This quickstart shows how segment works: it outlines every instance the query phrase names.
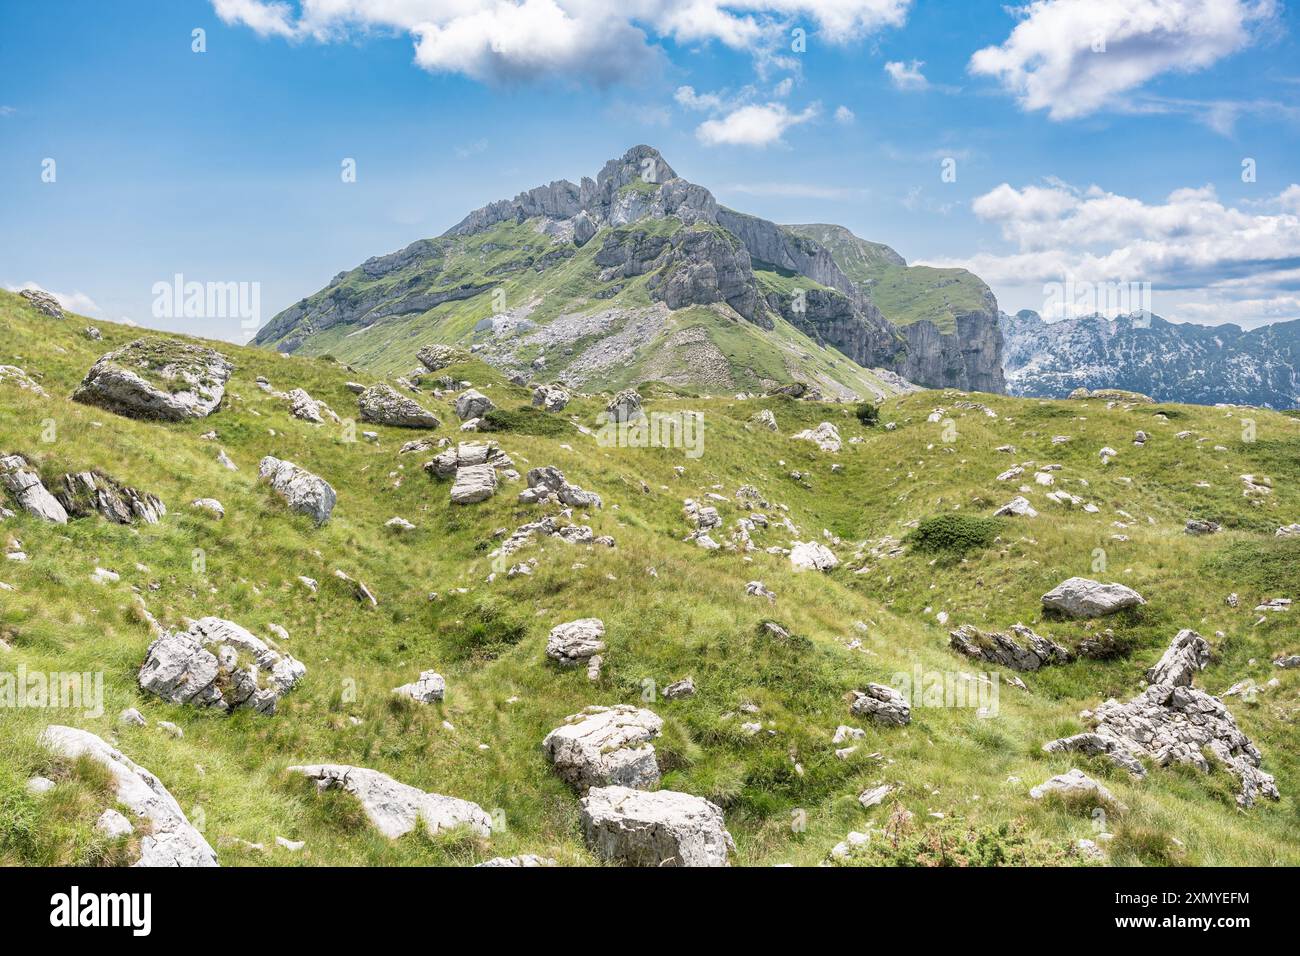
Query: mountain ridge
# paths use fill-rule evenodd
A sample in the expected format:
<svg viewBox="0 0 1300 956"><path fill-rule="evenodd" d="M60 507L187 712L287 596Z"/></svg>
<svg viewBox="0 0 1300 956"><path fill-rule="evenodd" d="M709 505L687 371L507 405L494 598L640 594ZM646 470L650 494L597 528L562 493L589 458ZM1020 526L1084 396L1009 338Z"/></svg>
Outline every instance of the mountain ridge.
<svg viewBox="0 0 1300 956"><path fill-rule="evenodd" d="M473 210L445 232L337 274L329 285L272 318L253 340L259 345L306 354L329 354L389 371L396 358L432 342L468 346L510 374L548 376L573 387L615 387L655 378L703 390L756 391L803 379L845 399L892 395L898 377L926 385L993 391L1003 390L996 308L964 311L947 329L899 326L883 315L867 286L848 275L832 249L790 227L721 206L707 188L682 179L655 148L641 144L606 162L595 178L552 181ZM618 336L623 354L589 361L588 352ZM382 349L343 340L379 327Z"/></svg>

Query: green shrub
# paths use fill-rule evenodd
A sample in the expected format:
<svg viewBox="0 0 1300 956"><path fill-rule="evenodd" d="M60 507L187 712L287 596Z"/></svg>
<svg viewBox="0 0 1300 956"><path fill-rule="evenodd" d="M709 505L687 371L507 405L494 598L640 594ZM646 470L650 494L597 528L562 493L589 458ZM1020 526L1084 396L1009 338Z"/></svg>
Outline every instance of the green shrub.
<svg viewBox="0 0 1300 956"><path fill-rule="evenodd" d="M951 513L947 513L922 520L906 539L915 549L923 552L956 555L961 555L990 546L1000 531L1001 523L994 519Z"/></svg>
<svg viewBox="0 0 1300 956"><path fill-rule="evenodd" d="M878 423L879 417L879 407L869 402L864 402L857 405L855 412L856 416L861 423L868 426L872 426Z"/></svg>
<svg viewBox="0 0 1300 956"><path fill-rule="evenodd" d="M531 406L522 406L516 410L496 409L488 412L479 423L479 430L486 432L511 432L519 434L542 437L556 437L569 433L570 427L564 419Z"/></svg>

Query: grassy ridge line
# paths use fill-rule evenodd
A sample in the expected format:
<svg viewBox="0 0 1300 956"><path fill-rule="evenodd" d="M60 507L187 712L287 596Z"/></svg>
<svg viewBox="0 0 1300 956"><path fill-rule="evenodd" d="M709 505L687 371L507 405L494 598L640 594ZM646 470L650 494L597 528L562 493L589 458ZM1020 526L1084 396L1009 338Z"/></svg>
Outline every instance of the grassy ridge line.
<svg viewBox="0 0 1300 956"><path fill-rule="evenodd" d="M2 666L106 672L104 717L55 716L119 740L124 752L159 775L189 812L202 808L206 834L272 844L276 834L308 841L303 855L218 847L224 864L456 864L519 851L590 863L577 826L577 800L546 766L538 744L547 731L588 703L639 702L647 678L660 686L690 673L700 689L695 699L651 705L668 722L659 750L667 787L703 794L723 805L743 863L816 863L847 831L881 824L891 807L862 811L854 797L864 787L891 781L921 824L966 826L985 834L1018 820L1038 858L1065 863L1073 840L1093 835L1087 819L1027 800L1028 786L1080 762L1134 809L1117 833L1116 862L1295 863L1294 672L1276 672L1282 687L1231 707L1277 777L1284 801L1238 814L1227 777L1165 769L1138 785L1096 763L1042 755L1041 742L1082 728L1076 713L1107 696L1127 696L1179 626L1225 632L1216 662L1198 680L1214 693L1245 676L1268 680L1274 655L1299 649L1282 614L1254 628L1253 603L1294 580L1243 585L1242 566L1211 563L1230 546L1269 556L1271 529L1300 516L1294 461L1299 425L1283 416L1254 411L1261 441L1243 445L1238 418L1220 409L1164 408L1178 417L1160 425L1153 410L979 396L1002 417L953 410L958 440L946 446L928 412L952 399L931 391L887 403L881 417L899 428L864 430L840 407L772 400L692 399L654 403L654 410L701 409L706 415L706 455L692 462L674 450L604 449L576 431L567 440L495 435L521 468L551 463L607 501L591 525L619 541L614 552L547 542L515 556L541 560L536 575L486 584L493 531L534 519L540 511L515 505L510 487L484 505L453 510L445 492L395 452L414 432L382 428L379 444L340 442L337 430L302 424L253 383L262 374L282 391L299 385L347 416L355 402L335 364L221 345L237 366L225 406L207 421L168 426L134 422L65 400L96 356L142 333L104 322L102 344L80 337L81 320L50 321L0 293L0 360L40 376L48 401L0 384L0 447L35 457L47 475L94 466L163 497L171 512L159 527L123 530L95 519L56 529L20 516L0 528L22 540L31 562L0 565L2 636L16 647ZM1029 693L1002 688L1000 717L983 721L968 710L918 709L908 729L872 729L849 760L834 759L830 733L849 718L843 692L903 670L979 670L951 653L934 612L989 628L1038 621L1037 596L1070 573L1088 574L1096 546L1107 548L1111 578L1133 584L1153 602L1139 614L1112 622L1138 644L1131 661L1086 662L1024 676ZM793 575L781 556L709 554L683 542L682 498L754 483L772 502L785 502L808 540L825 528L849 541L905 534L909 522L954 507L985 515L1015 491L991 480L1012 459L1062 462L1068 489L1101 505L1101 516L1063 510L1030 493L1043 518L1007 527L999 548L950 563L915 554L873 562L867 574ZM132 610L134 584L163 623L215 613L265 635L267 623L281 623L310 673L273 719L217 718L141 696L133 680L150 637ZM105 784L84 770L44 801L25 794L28 775L60 772L34 744L49 712L0 711L0 863L114 861L125 853L93 833ZM375 835L346 798L322 798L280 768L316 759L369 765L417 786L502 809L507 828L488 843L413 837L391 844ZM334 520L318 532L254 481L261 455L286 457L328 478L340 492ZM545 664L541 646L554 623L592 614L605 618L611 648L601 685ZM449 679L447 703L421 710L392 702L388 690L432 666ZM864 441L832 457L785 436L828 418ZM454 370L508 406L526 397L477 364ZM792 650L755 639L756 623L772 616L812 644ZM381 598L377 611L364 611L331 576L336 566L367 582ZM1262 508L1243 501L1237 474L1272 474L1276 492ZM1193 513L1240 526L1216 539L1188 538L1180 524ZM741 703L757 703L776 735L744 736L734 714ZM204 495L224 501L225 522L194 517L185 504ZM242 471L230 474L215 463L216 446L197 437L212 427ZM1128 543L1108 542L1117 506L1137 517ZM775 607L743 595L744 582L758 578L779 595ZM87 578L97 564L121 572L122 584L101 589ZM139 706L151 726L115 729L117 712ZM776 412L780 434L746 426L759 407ZM382 524L396 514L420 526L397 539ZM1077 641L1086 626L1044 625L1051 636ZM857 619L870 628L862 650L848 650ZM180 723L187 736L174 741L156 727L159 719ZM757 532L759 546L788 545L788 534ZM1154 436L1141 452L1128 443L1137 426ZM589 422L601 405L580 399L572 409ZM1104 469L1095 452L1106 443L1122 452ZM295 582L300 573L322 582L314 599ZM53 418L59 439L41 444L41 423ZM192 572L196 546L206 553L206 575ZM1210 439L1202 444L1172 438L1185 428ZM1223 605L1228 590L1241 592L1242 609ZM992 451L1008 440L1020 447L1015 457ZM721 505L729 526L741 510Z"/></svg>

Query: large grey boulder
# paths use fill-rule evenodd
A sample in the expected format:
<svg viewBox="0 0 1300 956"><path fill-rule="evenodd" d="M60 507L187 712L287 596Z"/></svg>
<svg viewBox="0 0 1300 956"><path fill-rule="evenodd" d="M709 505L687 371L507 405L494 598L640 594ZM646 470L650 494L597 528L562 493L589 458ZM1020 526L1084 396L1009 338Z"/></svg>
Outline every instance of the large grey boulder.
<svg viewBox="0 0 1300 956"><path fill-rule="evenodd" d="M849 710L855 715L865 717L882 724L900 726L910 723L910 705L902 694L894 689L885 685L870 683L865 690L853 690L853 699Z"/></svg>
<svg viewBox="0 0 1300 956"><path fill-rule="evenodd" d="M490 464L480 464L461 467L457 469L450 493L451 502L458 504L474 504L486 500L495 494L498 486L498 480L494 466Z"/></svg>
<svg viewBox="0 0 1300 956"><path fill-rule="evenodd" d="M59 524L67 524L68 516L64 507L47 489L35 469L20 454L0 456L0 484L24 510L36 517Z"/></svg>
<svg viewBox="0 0 1300 956"><path fill-rule="evenodd" d="M950 633L950 646L968 657L1023 671L1033 671L1050 664L1069 662L1073 657L1067 648L1047 638L1040 636L1027 626L1017 623L1011 627L1011 635L1000 632L983 632L970 625L964 625Z"/></svg>
<svg viewBox="0 0 1300 956"><path fill-rule="evenodd" d="M281 460L272 456L265 456L259 464L259 475L262 480L268 480L273 490L287 502L291 510L308 516L319 526L328 521L337 499L335 491L327 481L290 462Z"/></svg>
<svg viewBox="0 0 1300 956"><path fill-rule="evenodd" d="M152 642L137 677L141 688L172 703L211 707L223 712L246 708L265 715L275 714L277 704L306 674L305 666L290 655L280 653L239 625L216 617L207 617L193 623L188 631L165 633Z"/></svg>
<svg viewBox="0 0 1300 956"><path fill-rule="evenodd" d="M594 655L603 653L607 648L604 641L605 627L602 620L595 618L587 618L561 624L553 628L549 635L546 650L547 656L563 666L573 666L586 661Z"/></svg>
<svg viewBox="0 0 1300 956"><path fill-rule="evenodd" d="M791 547L789 559L794 571L812 570L825 571L831 570L838 566L839 560L831 550L818 542L794 542Z"/></svg>
<svg viewBox="0 0 1300 956"><path fill-rule="evenodd" d="M1105 584L1081 577L1071 577L1041 597L1045 609L1072 618L1091 618L1108 615L1123 609L1143 605L1147 602L1137 591L1118 583Z"/></svg>
<svg viewBox="0 0 1300 956"><path fill-rule="evenodd" d="M53 295L40 289L22 289L18 294L25 299L39 312L49 317L57 319L64 319L66 315L61 305Z"/></svg>
<svg viewBox="0 0 1300 956"><path fill-rule="evenodd" d="M488 464L497 469L506 470L513 468L513 462L495 442L463 442L442 452L423 466L426 472L439 479L453 478L461 467Z"/></svg>
<svg viewBox="0 0 1300 956"><path fill-rule="evenodd" d="M651 711L628 705L619 705L612 707L592 706L565 718L564 725L550 732L543 741L543 749L561 778L580 791L599 786L617 785L640 789L651 789L659 783L660 775L652 740L660 734L664 721Z"/></svg>
<svg viewBox="0 0 1300 956"><path fill-rule="evenodd" d="M148 821L148 831L140 839L141 857L132 865L143 867L213 867L219 865L215 851L189 822L180 806L158 778L92 733L64 726L51 725L42 732L39 742L50 752L70 760L88 758L106 769L112 777L115 799L136 817Z"/></svg>
<svg viewBox="0 0 1300 956"><path fill-rule="evenodd" d="M409 833L422 823L429 835L462 827L480 836L491 836L492 818L478 805L469 801L422 791L375 770L344 765L318 764L288 767L289 772L301 774L316 781L318 790L342 789L359 800L368 819L386 838L396 839Z"/></svg>
<svg viewBox="0 0 1300 956"><path fill-rule="evenodd" d="M370 387L359 396L358 403L360 416L363 421L396 427L419 428L437 428L441 423L437 417L413 400L402 395L389 385L380 383Z"/></svg>
<svg viewBox="0 0 1300 956"><path fill-rule="evenodd" d="M1149 669L1146 676L1150 684L1190 687L1195 674L1206 667L1210 660L1210 647L1207 641L1194 630L1184 629L1179 631L1156 665Z"/></svg>
<svg viewBox="0 0 1300 956"><path fill-rule="evenodd" d="M456 398L454 407L457 415L462 421L481 418L496 407L490 398L474 389L469 389Z"/></svg>
<svg viewBox="0 0 1300 956"><path fill-rule="evenodd" d="M563 410L571 399L568 392L560 386L540 384L535 387L532 394L532 406L540 407L549 412L558 412Z"/></svg>
<svg viewBox="0 0 1300 956"><path fill-rule="evenodd" d="M139 339L101 357L92 367L72 396L74 401L99 407L129 417L169 421L179 421L208 417L220 404L233 367L225 356L212 349L172 339Z"/></svg>
<svg viewBox="0 0 1300 956"><path fill-rule="evenodd" d="M656 867L717 867L729 865L728 856L735 848L721 809L707 799L673 791L648 792L620 786L592 788L581 800L581 818L587 845L602 860L635 866Z"/></svg>

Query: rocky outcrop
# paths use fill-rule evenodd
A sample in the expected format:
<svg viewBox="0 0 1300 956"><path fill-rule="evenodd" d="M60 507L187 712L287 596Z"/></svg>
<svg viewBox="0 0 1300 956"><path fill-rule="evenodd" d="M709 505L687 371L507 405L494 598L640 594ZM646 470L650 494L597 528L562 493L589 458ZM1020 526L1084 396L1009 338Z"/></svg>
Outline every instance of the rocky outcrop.
<svg viewBox="0 0 1300 956"><path fill-rule="evenodd" d="M1040 636L1027 626L1017 623L1011 627L1011 635L1000 632L983 632L970 625L964 625L950 633L950 647L971 658L1023 671L1034 671L1051 664L1068 663L1073 657L1067 648L1047 638Z"/></svg>
<svg viewBox="0 0 1300 956"><path fill-rule="evenodd" d="M287 502L291 510L309 517L319 526L328 521L337 499L334 489L328 482L290 462L267 456L259 464L260 479L269 481L273 490Z"/></svg>
<svg viewBox="0 0 1300 956"><path fill-rule="evenodd" d="M1273 776L1260 770L1261 754L1240 728L1221 700L1191 686L1192 675L1208 663L1208 645L1193 630L1180 631L1160 660L1147 674L1153 682L1141 694L1122 704L1111 698L1087 715L1093 730L1048 742L1043 749L1050 753L1077 752L1104 756L1139 779L1147 774L1142 759L1149 759L1159 766L1184 763L1208 772L1207 753L1239 780L1238 804L1249 808L1261 795L1276 800L1280 798Z"/></svg>
<svg viewBox="0 0 1300 956"><path fill-rule="evenodd" d="M342 789L359 800L368 819L386 838L397 839L412 831L422 823L430 836L446 831L462 828L480 837L491 836L492 818L478 805L472 802L422 791L372 769L343 765L319 764L288 767L288 772L301 774L316 782L318 790Z"/></svg>
<svg viewBox="0 0 1300 956"><path fill-rule="evenodd" d="M626 705L612 707L590 706L578 714L567 716L563 725L548 733L541 746L560 777L580 792L595 787L615 785L645 790L657 786L660 776L652 740L660 734L664 721L651 711Z"/></svg>
<svg viewBox="0 0 1300 956"><path fill-rule="evenodd" d="M111 776L114 798L137 818L147 822L148 830L140 839L140 858L132 865L143 867L213 867L219 865L215 851L190 823L178 803L157 777L93 734L66 726L51 725L41 733L40 742L50 752L69 760L88 759L103 767Z"/></svg>
<svg viewBox="0 0 1300 956"><path fill-rule="evenodd" d="M360 418L365 422L396 427L437 429L441 423L437 417L413 400L400 394L387 384L375 384L359 396L358 403Z"/></svg>
<svg viewBox="0 0 1300 956"><path fill-rule="evenodd" d="M405 697L417 703L426 704L442 701L445 695L446 687L446 680L434 670L428 670L421 673L416 681L394 688L393 693L399 696Z"/></svg>
<svg viewBox="0 0 1300 956"><path fill-rule="evenodd" d="M177 421L208 417L220 404L233 367L226 357L212 349L172 339L138 339L100 358L92 367L72 396L73 400L132 418Z"/></svg>
<svg viewBox="0 0 1300 956"><path fill-rule="evenodd" d="M910 705L902 694L888 686L874 683L869 683L865 690L853 690L850 711L857 716L867 717L877 723L898 726L904 726L911 722Z"/></svg>
<svg viewBox="0 0 1300 956"><path fill-rule="evenodd" d="M1108 615L1127 608L1143 605L1147 602L1138 592L1124 585L1116 583L1104 584L1080 577L1071 577L1041 597L1045 610L1070 618L1093 618Z"/></svg>
<svg viewBox="0 0 1300 956"><path fill-rule="evenodd" d="M436 372L467 359L468 355L461 350L451 346L440 344L433 344L420 349L416 352L416 357L425 368L431 372Z"/></svg>
<svg viewBox="0 0 1300 956"><path fill-rule="evenodd" d="M66 509L44 485L38 472L20 455L7 455L0 457L0 485L23 510L38 518L59 524L66 524L68 520Z"/></svg>
<svg viewBox="0 0 1300 956"><path fill-rule="evenodd" d="M904 356L906 342L903 336L868 300L833 290L813 287L804 291L801 298L769 292L765 299L769 308L816 342L837 349L859 365L895 369Z"/></svg>
<svg viewBox="0 0 1300 956"><path fill-rule="evenodd" d="M227 713L243 707L265 715L274 715L279 700L299 683L306 673L305 666L290 655L280 653L239 625L216 617L207 617L194 622L186 632L166 633L152 642L138 676L140 688L172 703L209 707Z"/></svg>
<svg viewBox="0 0 1300 956"><path fill-rule="evenodd" d="M79 518L97 514L114 523L128 525L138 521L148 524L157 524L166 513L166 506L157 496L121 484L109 476L97 471L64 475L56 497L70 517Z"/></svg>
<svg viewBox="0 0 1300 956"><path fill-rule="evenodd" d="M596 618L587 618L561 624L553 628L549 635L546 648L547 657L563 666L574 666L587 661L594 655L603 653L607 647L604 641L605 629L603 621Z"/></svg>
<svg viewBox="0 0 1300 956"><path fill-rule="evenodd" d="M606 414L610 421L620 423L633 422L645 416L642 407L642 397L633 389L626 389L616 394L606 407Z"/></svg>
<svg viewBox="0 0 1300 956"><path fill-rule="evenodd" d="M647 792L620 786L592 788L581 801L581 819L586 841L594 854L602 860L634 866L672 867L728 866L729 856L735 848L720 808L704 798L671 791Z"/></svg>
<svg viewBox="0 0 1300 956"><path fill-rule="evenodd" d="M822 451L833 452L841 451L842 443L840 435L834 424L829 422L823 422L813 429L806 429L791 436L794 440L805 440L814 442Z"/></svg>
<svg viewBox="0 0 1300 956"><path fill-rule="evenodd" d="M58 300L51 294L39 289L22 289L18 294L25 299L32 307L45 316L56 319L64 319L66 315Z"/></svg>
<svg viewBox="0 0 1300 956"><path fill-rule="evenodd" d="M546 385L542 384L535 387L532 394L531 404L535 407L540 407L549 412L558 412L563 410L570 400L570 394L563 388L556 385Z"/></svg>
<svg viewBox="0 0 1300 956"><path fill-rule="evenodd" d="M794 542L791 547L789 557L792 568L796 571L814 570L821 571L829 571L838 566L839 560L831 550L818 542Z"/></svg>
<svg viewBox="0 0 1300 956"><path fill-rule="evenodd" d="M40 398L49 398L48 394L43 387L34 380L24 369L10 365L0 365L0 384L10 384L21 390L29 392Z"/></svg>
<svg viewBox="0 0 1300 956"><path fill-rule="evenodd" d="M1006 393L1007 387L1003 370L1003 336L993 312L959 313L955 317L955 331L943 332L931 321L923 320L904 325L900 328L907 341L906 354L896 371L908 380L933 388L952 387L967 391Z"/></svg>

